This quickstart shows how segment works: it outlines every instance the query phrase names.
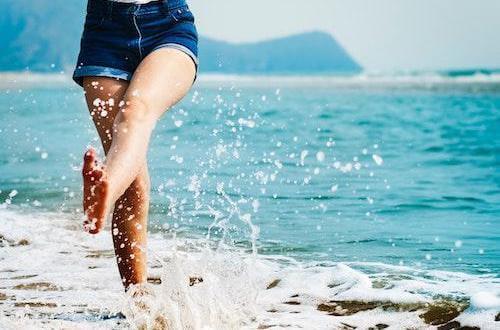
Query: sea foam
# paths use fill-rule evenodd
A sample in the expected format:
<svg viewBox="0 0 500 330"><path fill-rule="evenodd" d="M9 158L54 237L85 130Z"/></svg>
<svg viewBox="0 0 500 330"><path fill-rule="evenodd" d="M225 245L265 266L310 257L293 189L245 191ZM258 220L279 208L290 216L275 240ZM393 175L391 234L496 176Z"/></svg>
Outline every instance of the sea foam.
<svg viewBox="0 0 500 330"><path fill-rule="evenodd" d="M217 245L204 238L182 238L159 233L150 234L149 247L150 288L153 292L147 303L152 307L147 318L163 317L172 329L253 329L257 328L326 329L339 328L346 324L363 328L374 327L377 323L402 327L427 328L432 321L429 310L456 310L462 325L473 325L488 329L494 329L500 291L500 281L492 276L470 275L456 272L428 271L379 263L334 263L300 262L287 256L254 254L232 246ZM0 209L0 231L2 239L0 272L3 280L0 292L3 298L1 324L4 329L27 328L55 328L98 329L125 328L149 321L128 313L131 301L122 289L113 255L110 232L91 237L80 229L80 216L60 213L33 213L10 207Z"/></svg>

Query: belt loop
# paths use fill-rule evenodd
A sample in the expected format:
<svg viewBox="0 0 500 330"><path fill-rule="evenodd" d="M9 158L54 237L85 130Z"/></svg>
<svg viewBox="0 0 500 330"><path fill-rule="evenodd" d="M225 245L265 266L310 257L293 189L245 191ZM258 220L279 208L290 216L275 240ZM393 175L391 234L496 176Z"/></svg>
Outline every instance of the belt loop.
<svg viewBox="0 0 500 330"><path fill-rule="evenodd" d="M113 8L115 4L114 5L114 1L111 1L111 6L109 6L109 17L110 19L113 15Z"/></svg>
<svg viewBox="0 0 500 330"><path fill-rule="evenodd" d="M113 1L109 1L108 4L107 15L107 17L109 20L112 16L113 7L114 3Z"/></svg>
<svg viewBox="0 0 500 330"><path fill-rule="evenodd" d="M162 9L163 7L166 11L166 13L169 13L170 11L169 4L169 0L161 0L162 2L162 6L163 4Z"/></svg>

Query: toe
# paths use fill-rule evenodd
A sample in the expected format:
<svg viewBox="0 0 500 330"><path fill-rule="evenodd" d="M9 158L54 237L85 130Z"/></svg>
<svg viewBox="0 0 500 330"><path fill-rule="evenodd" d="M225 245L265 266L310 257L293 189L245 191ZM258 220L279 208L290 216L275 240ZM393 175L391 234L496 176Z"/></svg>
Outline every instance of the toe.
<svg viewBox="0 0 500 330"><path fill-rule="evenodd" d="M94 165L96 158L96 153L94 149L90 147L84 155L84 159L82 171L84 176L85 175L90 172L94 169Z"/></svg>

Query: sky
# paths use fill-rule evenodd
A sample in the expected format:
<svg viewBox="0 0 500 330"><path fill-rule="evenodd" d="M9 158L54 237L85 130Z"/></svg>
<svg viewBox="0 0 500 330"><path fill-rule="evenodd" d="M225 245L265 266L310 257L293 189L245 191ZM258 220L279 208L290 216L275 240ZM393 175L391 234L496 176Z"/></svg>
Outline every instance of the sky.
<svg viewBox="0 0 500 330"><path fill-rule="evenodd" d="M331 33L351 55L368 71L427 70L481 68L500 68L500 0L192 0L188 0L197 20L198 30L202 35L232 42L250 42L279 37L307 31L319 30Z"/></svg>

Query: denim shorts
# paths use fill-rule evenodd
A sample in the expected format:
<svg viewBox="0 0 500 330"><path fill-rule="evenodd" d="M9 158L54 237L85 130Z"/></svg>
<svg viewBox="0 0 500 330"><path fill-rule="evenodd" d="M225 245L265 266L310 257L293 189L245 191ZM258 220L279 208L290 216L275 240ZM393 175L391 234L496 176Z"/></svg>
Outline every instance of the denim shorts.
<svg viewBox="0 0 500 330"><path fill-rule="evenodd" d="M140 5L129 3L116 2L108 0L89 0L78 60L72 79L82 87L84 76L100 76L126 80L130 80L134 72L142 60L153 51L165 47L179 50L189 55L198 68L198 36L194 22L194 17L185 0L159 0Z"/></svg>

